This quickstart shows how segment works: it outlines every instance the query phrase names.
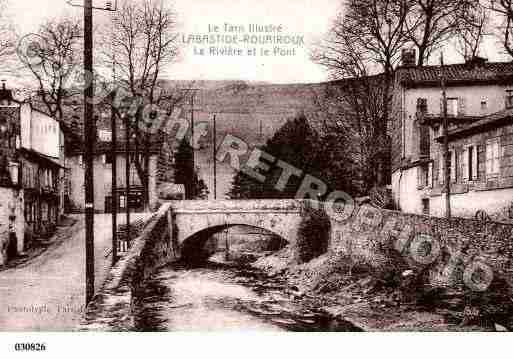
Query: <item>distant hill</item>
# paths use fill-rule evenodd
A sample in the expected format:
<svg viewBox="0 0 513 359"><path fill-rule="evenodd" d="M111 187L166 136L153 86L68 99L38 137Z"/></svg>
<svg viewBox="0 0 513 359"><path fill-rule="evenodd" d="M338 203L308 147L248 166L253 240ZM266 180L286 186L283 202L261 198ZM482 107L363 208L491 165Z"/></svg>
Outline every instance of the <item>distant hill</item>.
<svg viewBox="0 0 513 359"><path fill-rule="evenodd" d="M295 115L298 111L311 109L313 105L313 101L315 97L323 88L323 84L272 84L261 82L229 81L198 81L188 83L192 87L200 89L196 95L195 106L199 111L214 113L259 113L278 114L291 116ZM161 83L164 87L171 88L181 87L186 84L184 81L162 81Z"/></svg>
<svg viewBox="0 0 513 359"><path fill-rule="evenodd" d="M192 87L199 89L195 98L194 112L196 121L208 122L208 134L203 140L202 149L196 152L196 164L199 168L201 174L208 186L212 196L213 185L212 136L212 119L216 114L217 122L217 139L219 145L227 133L245 140L250 148L264 143L289 119L301 112L315 111L315 98L322 93L326 84L275 84L260 82L232 81L182 81L160 80L159 85L164 89L188 88ZM76 134L78 140L83 138L82 97L77 95L76 101L68 100L64 122L69 129ZM222 198L229 189L235 171L225 163L218 166L218 198ZM110 129L110 117L98 116L97 128ZM190 108L186 112L188 117Z"/></svg>
<svg viewBox="0 0 513 359"><path fill-rule="evenodd" d="M205 180L213 198L213 164L212 155L213 151L212 120L215 114L217 121L217 143L220 144L224 137L229 134L245 141L250 148L261 145L268 139L289 119L301 112L307 113L315 109L315 100L317 96L323 93L325 84L275 84L238 81L203 81L191 83L187 83L176 81L163 81L160 85L166 88L194 87L200 89L196 94L194 107L195 121L208 123L208 133L202 142L202 149L196 152L196 164L199 168L201 177ZM217 198L224 198L230 187L235 171L229 167L228 163L219 163L217 171L218 175L217 184Z"/></svg>

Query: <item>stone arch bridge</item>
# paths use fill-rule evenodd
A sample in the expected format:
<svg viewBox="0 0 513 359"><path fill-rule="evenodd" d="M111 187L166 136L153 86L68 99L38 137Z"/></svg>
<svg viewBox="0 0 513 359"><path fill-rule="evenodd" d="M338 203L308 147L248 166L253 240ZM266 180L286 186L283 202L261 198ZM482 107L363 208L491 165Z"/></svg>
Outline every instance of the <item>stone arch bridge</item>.
<svg viewBox="0 0 513 359"><path fill-rule="evenodd" d="M329 221L323 211L315 209L321 204L310 200L292 200L227 200L205 201L169 201L168 222L170 226L171 241L178 253L186 241L201 234L209 236L229 227L243 225L266 230L281 237L291 245L296 245L310 228L318 237L325 238L326 246L330 235L330 228ZM324 224L319 227L319 217L323 217L324 213Z"/></svg>

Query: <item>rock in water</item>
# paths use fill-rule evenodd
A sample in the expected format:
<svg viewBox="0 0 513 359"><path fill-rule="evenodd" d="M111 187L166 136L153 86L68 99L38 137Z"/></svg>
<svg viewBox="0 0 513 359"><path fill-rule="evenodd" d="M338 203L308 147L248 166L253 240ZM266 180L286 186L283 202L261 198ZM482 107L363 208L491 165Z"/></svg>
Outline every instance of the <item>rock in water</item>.
<svg viewBox="0 0 513 359"><path fill-rule="evenodd" d="M508 329L503 326L499 324L495 323L494 325L496 333L497 332L508 332Z"/></svg>

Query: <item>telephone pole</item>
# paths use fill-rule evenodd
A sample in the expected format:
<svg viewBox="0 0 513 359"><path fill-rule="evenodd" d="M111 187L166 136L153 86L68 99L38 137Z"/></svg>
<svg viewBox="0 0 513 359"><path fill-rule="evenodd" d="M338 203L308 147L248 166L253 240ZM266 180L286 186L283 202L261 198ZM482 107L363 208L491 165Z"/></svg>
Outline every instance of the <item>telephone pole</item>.
<svg viewBox="0 0 513 359"><path fill-rule="evenodd" d="M130 208L129 204L130 190L130 116L126 113L124 117L125 121L125 176L126 180L125 197L126 221L126 241L128 247L130 243Z"/></svg>
<svg viewBox="0 0 513 359"><path fill-rule="evenodd" d="M112 187L111 192L112 196L111 200L112 214L112 265L114 266L117 261L117 216L118 208L119 200L118 202L117 183L117 136L116 119L116 115L113 104L115 96L115 92L112 93L111 110L111 151L112 155L111 161L112 171L111 176L112 174Z"/></svg>
<svg viewBox="0 0 513 359"><path fill-rule="evenodd" d="M451 217L450 190L450 181L451 177L449 165L449 161L448 130L447 98L446 91L445 79L444 74L444 68L443 51L440 58L441 64L441 77L442 99L442 115L443 119L442 123L443 129L443 165L444 173L445 211L445 215L447 219Z"/></svg>
<svg viewBox="0 0 513 359"><path fill-rule="evenodd" d="M111 188L112 200L111 204L112 210L112 266L116 265L118 252L117 250L118 246L117 233L117 220L119 201L117 187L117 128L116 115L114 107L114 103L116 95L115 91L112 92L111 107L111 144L112 158L111 162L112 170ZM115 21L114 15L112 18L112 45L111 43L113 57L112 66L112 78L114 86L116 85L116 62L114 41Z"/></svg>
<svg viewBox="0 0 513 359"><path fill-rule="evenodd" d="M216 137L217 133L216 126L216 115L214 115L213 120L213 156L214 176L214 200L218 199L217 198L217 163L216 159L217 143Z"/></svg>
<svg viewBox="0 0 513 359"><path fill-rule="evenodd" d="M189 144L192 148L192 164L194 171L195 169L195 150L194 137L195 133L194 129L195 125L194 120L194 100L196 92L199 91L199 88L182 88L181 91L190 91L191 93L190 105L191 105L191 139Z"/></svg>
<svg viewBox="0 0 513 359"><path fill-rule="evenodd" d="M94 112L93 102L94 92L93 59L93 13L92 0L84 0L84 70L86 78L90 81L84 91L84 124L85 136L84 140L85 148L85 231L86 263L86 305L92 300L94 293L94 189L93 150L95 137L93 120Z"/></svg>

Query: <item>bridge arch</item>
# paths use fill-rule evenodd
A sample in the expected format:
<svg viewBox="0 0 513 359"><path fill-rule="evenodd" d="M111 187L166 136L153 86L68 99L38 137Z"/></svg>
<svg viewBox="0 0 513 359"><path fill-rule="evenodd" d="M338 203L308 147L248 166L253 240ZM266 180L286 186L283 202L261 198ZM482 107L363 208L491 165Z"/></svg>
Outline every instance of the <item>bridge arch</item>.
<svg viewBox="0 0 513 359"><path fill-rule="evenodd" d="M260 227L256 227L245 224L239 224L233 223L224 225L205 228L193 234L185 239L181 245L181 253L182 259L186 259L189 263L200 263L222 247L222 244L214 240L214 236L228 229L237 227L247 229L264 230L253 238L267 242L264 250L275 251L279 250L289 244L287 239L276 233ZM253 240L250 236L245 238L243 246L250 246L250 242ZM229 247L240 245L240 243L229 241ZM206 244L210 241L214 241L212 243L213 247ZM243 236L247 236L248 233L240 233ZM262 238L262 236L268 236L267 240ZM217 240L222 239L218 237Z"/></svg>
<svg viewBox="0 0 513 359"><path fill-rule="evenodd" d="M279 215L264 213L242 213L221 213L197 214L177 213L175 216L176 232L177 240L180 245L187 239L201 232L210 232L214 233L221 229L237 226L245 226L259 228L275 234L293 245L297 240L297 231L302 218L297 212L285 213Z"/></svg>
<svg viewBox="0 0 513 359"><path fill-rule="evenodd" d="M222 200L218 201L172 201L170 214L171 216L173 245L180 251L184 242L188 242L191 237L200 235L207 236L225 228L241 225L263 229L282 238L290 245L298 248L298 257L300 261L307 261L326 251L331 234L331 225L330 220L319 203L306 200Z"/></svg>

